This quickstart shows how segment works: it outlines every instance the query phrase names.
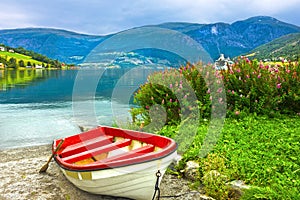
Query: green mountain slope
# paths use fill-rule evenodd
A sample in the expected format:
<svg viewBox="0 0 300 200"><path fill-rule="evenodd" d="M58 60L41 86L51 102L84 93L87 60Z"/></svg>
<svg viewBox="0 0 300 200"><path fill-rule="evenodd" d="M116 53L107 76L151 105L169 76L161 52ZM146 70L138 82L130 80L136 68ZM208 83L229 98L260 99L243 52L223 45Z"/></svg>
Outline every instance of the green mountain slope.
<svg viewBox="0 0 300 200"><path fill-rule="evenodd" d="M12 48L4 45L0 45L1 48L0 53L0 61L1 65L0 68L4 68L5 67L9 68L28 67L32 67L41 66L47 68L49 67L54 68L59 68L61 67L61 63L57 60L53 60L43 55L36 53L32 51L29 51L23 48Z"/></svg>
<svg viewBox="0 0 300 200"><path fill-rule="evenodd" d="M281 37L273 41L266 44L260 46L251 51L250 54L253 54L253 58L261 59L265 59L278 60L280 56L288 60L299 60L300 58L300 33L292 33L294 34L289 34Z"/></svg>

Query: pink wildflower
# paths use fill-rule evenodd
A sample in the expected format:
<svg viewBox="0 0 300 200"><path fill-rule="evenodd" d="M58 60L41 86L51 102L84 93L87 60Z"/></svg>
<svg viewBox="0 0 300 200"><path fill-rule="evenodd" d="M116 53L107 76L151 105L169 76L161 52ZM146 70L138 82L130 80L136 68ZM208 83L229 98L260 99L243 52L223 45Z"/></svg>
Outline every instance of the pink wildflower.
<svg viewBox="0 0 300 200"><path fill-rule="evenodd" d="M261 75L258 75L257 77L258 79L261 78Z"/></svg>
<svg viewBox="0 0 300 200"><path fill-rule="evenodd" d="M169 101L170 101L171 104L173 100L172 101L172 97Z"/></svg>
<svg viewBox="0 0 300 200"><path fill-rule="evenodd" d="M235 115L239 115L241 113L239 111L235 111Z"/></svg>
<svg viewBox="0 0 300 200"><path fill-rule="evenodd" d="M281 83L278 83L276 86L278 89L281 88Z"/></svg>
<svg viewBox="0 0 300 200"><path fill-rule="evenodd" d="M171 90L173 87L172 82L170 85Z"/></svg>
<svg viewBox="0 0 300 200"><path fill-rule="evenodd" d="M221 103L223 102L223 98L219 98L218 102Z"/></svg>
<svg viewBox="0 0 300 200"><path fill-rule="evenodd" d="M165 102L165 100L163 98L161 104L164 104Z"/></svg>

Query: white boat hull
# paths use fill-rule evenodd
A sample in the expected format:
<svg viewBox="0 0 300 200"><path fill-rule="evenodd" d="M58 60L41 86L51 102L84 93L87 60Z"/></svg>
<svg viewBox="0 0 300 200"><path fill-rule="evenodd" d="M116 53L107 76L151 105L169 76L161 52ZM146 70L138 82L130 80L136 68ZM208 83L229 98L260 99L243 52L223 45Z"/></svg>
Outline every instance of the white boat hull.
<svg viewBox="0 0 300 200"><path fill-rule="evenodd" d="M171 154L159 159L147 162L125 166L123 167L114 168L83 172L77 171L72 171L62 168L61 169L64 174L69 181L82 190L92 193L97 194L121 197L123 197L140 200L151 200L154 193L155 186L157 178L156 173L159 170L161 174L159 181L160 182L167 168L177 155L176 151Z"/></svg>

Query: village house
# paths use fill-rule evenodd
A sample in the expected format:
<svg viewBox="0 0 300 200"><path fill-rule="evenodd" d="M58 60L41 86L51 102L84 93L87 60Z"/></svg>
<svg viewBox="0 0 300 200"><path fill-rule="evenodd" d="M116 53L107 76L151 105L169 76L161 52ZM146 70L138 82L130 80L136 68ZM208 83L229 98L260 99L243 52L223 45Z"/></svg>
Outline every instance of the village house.
<svg viewBox="0 0 300 200"><path fill-rule="evenodd" d="M1 46L0 47L0 51L5 51L5 47Z"/></svg>
<svg viewBox="0 0 300 200"><path fill-rule="evenodd" d="M228 65L232 65L233 63L229 57L227 58L224 57L224 54L220 54L220 56L215 62L215 66L217 70L226 70L228 69Z"/></svg>

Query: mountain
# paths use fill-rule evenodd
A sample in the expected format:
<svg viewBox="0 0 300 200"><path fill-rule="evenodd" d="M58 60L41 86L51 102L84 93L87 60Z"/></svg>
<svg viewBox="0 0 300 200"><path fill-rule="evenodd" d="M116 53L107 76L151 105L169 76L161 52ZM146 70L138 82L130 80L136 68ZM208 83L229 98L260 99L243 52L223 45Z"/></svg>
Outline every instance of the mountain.
<svg viewBox="0 0 300 200"><path fill-rule="evenodd" d="M57 59L60 61L68 63L77 63L81 62L86 55L96 46L107 37L103 36L96 36L80 34L68 31L62 30L53 29L45 28L26 28L23 29L0 30L0 42L8 46L14 47L18 47L20 46L26 49L34 51L47 56L53 59Z"/></svg>
<svg viewBox="0 0 300 200"><path fill-rule="evenodd" d="M259 16L240 21L235 22L231 24L223 23L206 24L188 23L180 23L178 22L147 26L148 27L157 27L170 29L178 31L189 36L202 45L213 59L218 58L220 53L226 54L224 56L234 57L250 51L259 46L270 42L279 37L292 33L296 33L300 32L300 27L282 22L272 17ZM113 35L100 36L80 34L64 30L37 28L28 28L26 29L0 30L0 43L14 47L21 46L25 48L45 55L51 58L64 62L77 64L82 62L86 55L95 47L103 41ZM147 59L153 55L159 56L159 53L152 51L146 55L142 55ZM164 59L167 55L163 55Z"/></svg>
<svg viewBox="0 0 300 200"><path fill-rule="evenodd" d="M280 56L281 57L292 60L299 60L300 58L300 33L295 33L291 34L285 35L266 44L260 46L256 48L250 52L249 53L253 58L262 59L273 59L277 60Z"/></svg>
<svg viewBox="0 0 300 200"><path fill-rule="evenodd" d="M232 24L221 23L209 24L201 27L201 28L187 32L187 34L193 38L198 42L208 51L213 59L215 59L222 53L230 57L234 57L250 51L255 48L261 45L269 42L286 34L300 32L300 27L285 23L278 20L274 18L260 16L262 17L256 17L250 18L246 20L236 22Z"/></svg>

